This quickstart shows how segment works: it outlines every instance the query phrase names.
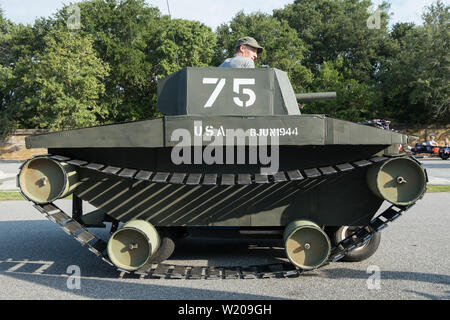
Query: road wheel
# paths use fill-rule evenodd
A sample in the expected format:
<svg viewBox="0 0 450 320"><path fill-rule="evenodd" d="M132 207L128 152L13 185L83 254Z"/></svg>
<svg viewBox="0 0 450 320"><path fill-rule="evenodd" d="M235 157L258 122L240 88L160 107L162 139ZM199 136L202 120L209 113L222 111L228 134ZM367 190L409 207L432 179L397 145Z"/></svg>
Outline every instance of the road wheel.
<svg viewBox="0 0 450 320"><path fill-rule="evenodd" d="M365 243L361 245L357 248L346 254L342 261L351 262L359 262L367 259L375 253L379 246L381 239L381 232L375 232L372 238ZM333 239L334 245L339 243L350 235L360 227L356 227L342 226L337 229L333 229L334 234L329 237Z"/></svg>
<svg viewBox="0 0 450 320"><path fill-rule="evenodd" d="M158 228L158 232L161 240L159 249L156 251L154 255L150 258L150 262L157 264L169 259L170 257L173 253L175 249L175 244L176 232L171 230L161 229Z"/></svg>

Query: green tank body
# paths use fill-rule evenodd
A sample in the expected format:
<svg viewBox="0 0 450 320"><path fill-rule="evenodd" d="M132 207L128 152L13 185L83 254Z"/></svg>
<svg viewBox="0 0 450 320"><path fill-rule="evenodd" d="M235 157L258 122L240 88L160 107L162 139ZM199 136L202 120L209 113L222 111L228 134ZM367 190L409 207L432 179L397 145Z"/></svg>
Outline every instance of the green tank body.
<svg viewBox="0 0 450 320"><path fill-rule="evenodd" d="M414 158L398 155L384 155L385 149L409 142L406 135L318 115L302 115L298 103L337 97L335 93L296 94L285 72L275 69L186 68L159 81L157 108L165 117L134 122L58 132L29 137L26 142L28 148L48 148L49 155L32 158L22 166L18 181L22 194L51 220L63 226L67 224L51 216L60 211L52 202L73 193L73 213L67 220L79 229L71 234L79 241L92 247L92 251L122 270L146 270L152 263L164 261L172 253L176 239L198 227L230 227L247 232L278 231L279 237L285 241L287 258L295 268L305 270L317 268L329 261L344 259L360 261L373 254L378 246L381 229L420 199L426 190L426 172ZM113 222L113 235L108 243L102 244L86 227L102 226L104 222ZM82 201L88 202L99 209L89 214L82 211ZM374 216L385 200L393 205L379 217ZM117 230L121 222L126 224Z"/></svg>

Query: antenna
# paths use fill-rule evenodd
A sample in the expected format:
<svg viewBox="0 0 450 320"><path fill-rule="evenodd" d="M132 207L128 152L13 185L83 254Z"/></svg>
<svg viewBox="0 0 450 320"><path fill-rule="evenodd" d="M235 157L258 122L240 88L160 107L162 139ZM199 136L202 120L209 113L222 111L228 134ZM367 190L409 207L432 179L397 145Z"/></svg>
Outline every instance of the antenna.
<svg viewBox="0 0 450 320"><path fill-rule="evenodd" d="M169 4L169 0L166 0L169 15L170 25L171 23L171 28L173 39L173 40L175 47L176 58L178 66L180 67L179 59L178 57L177 46L176 44L174 32L173 25L171 17L170 7Z"/></svg>

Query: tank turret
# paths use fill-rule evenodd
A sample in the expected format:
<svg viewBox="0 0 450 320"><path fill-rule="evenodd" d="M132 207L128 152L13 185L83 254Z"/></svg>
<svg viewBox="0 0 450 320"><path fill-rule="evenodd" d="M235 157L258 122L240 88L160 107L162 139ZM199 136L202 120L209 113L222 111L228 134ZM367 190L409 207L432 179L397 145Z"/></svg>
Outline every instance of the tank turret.
<svg viewBox="0 0 450 320"><path fill-rule="evenodd" d="M261 115L267 116L274 115L299 115L300 111L298 107L296 96L286 73L280 70L271 68L254 69L204 68L185 68L161 80L158 84L158 95L157 110L168 116L179 115L200 115L205 116L212 115L216 116L221 115L227 116L232 115L242 116Z"/></svg>

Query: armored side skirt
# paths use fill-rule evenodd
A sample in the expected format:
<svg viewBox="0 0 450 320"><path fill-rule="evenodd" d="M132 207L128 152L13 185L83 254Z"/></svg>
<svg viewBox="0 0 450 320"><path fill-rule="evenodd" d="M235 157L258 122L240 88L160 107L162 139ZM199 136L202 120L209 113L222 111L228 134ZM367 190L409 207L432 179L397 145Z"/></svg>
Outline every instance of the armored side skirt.
<svg viewBox="0 0 450 320"><path fill-rule="evenodd" d="M115 150L115 158L109 153L110 149L48 149L54 155L49 163L67 163L73 172L76 167L77 187L69 190L118 221L125 222L138 219L147 221L156 226L174 227L181 226L282 227L295 220L311 220L319 225L334 226L357 226L366 225L378 210L384 199L369 189L366 172L378 162L362 160L361 155L369 159L384 146L350 146L330 147L307 146L303 147L280 147L279 173L267 176L260 173L255 165L174 166L170 160L170 149L128 149L126 153L121 149Z"/></svg>

